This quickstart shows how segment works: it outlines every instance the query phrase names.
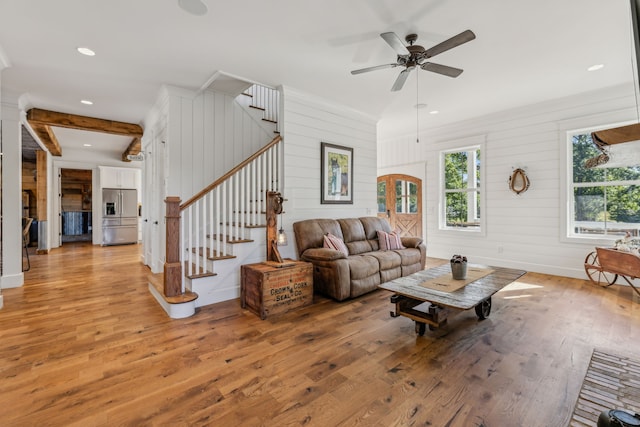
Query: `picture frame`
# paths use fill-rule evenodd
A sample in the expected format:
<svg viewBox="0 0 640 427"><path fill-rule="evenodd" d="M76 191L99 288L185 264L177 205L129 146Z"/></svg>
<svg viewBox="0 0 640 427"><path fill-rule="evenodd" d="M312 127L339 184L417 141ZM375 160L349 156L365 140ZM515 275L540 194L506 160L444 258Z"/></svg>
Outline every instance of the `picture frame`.
<svg viewBox="0 0 640 427"><path fill-rule="evenodd" d="M321 204L353 204L353 148L322 142L321 145Z"/></svg>

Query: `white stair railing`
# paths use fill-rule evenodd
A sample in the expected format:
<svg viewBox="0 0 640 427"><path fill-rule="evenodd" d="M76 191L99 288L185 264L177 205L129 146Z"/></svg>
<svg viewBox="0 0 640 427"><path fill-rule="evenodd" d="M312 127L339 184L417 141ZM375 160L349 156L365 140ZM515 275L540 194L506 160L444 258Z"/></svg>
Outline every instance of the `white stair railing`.
<svg viewBox="0 0 640 427"><path fill-rule="evenodd" d="M263 110L263 120L264 120L274 123L276 127L276 132L280 131L279 122L280 92L277 89L263 85L255 84L247 89L244 93L252 98L251 105Z"/></svg>
<svg viewBox="0 0 640 427"><path fill-rule="evenodd" d="M281 138L278 134L270 143L189 200L181 205L180 238L182 245L182 265L185 269L184 275L191 277L213 272L212 260L232 256L229 244L247 239L247 227L265 226L266 196L267 191L280 191L280 178ZM181 289L184 293L184 277Z"/></svg>

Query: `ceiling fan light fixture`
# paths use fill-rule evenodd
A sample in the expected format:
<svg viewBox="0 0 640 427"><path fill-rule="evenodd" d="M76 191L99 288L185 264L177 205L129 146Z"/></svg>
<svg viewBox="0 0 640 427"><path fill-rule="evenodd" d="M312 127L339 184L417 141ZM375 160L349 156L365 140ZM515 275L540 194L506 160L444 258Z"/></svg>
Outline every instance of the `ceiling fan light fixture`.
<svg viewBox="0 0 640 427"><path fill-rule="evenodd" d="M208 10L207 6L200 0L178 0L178 3L181 9L193 15L202 16L206 14Z"/></svg>

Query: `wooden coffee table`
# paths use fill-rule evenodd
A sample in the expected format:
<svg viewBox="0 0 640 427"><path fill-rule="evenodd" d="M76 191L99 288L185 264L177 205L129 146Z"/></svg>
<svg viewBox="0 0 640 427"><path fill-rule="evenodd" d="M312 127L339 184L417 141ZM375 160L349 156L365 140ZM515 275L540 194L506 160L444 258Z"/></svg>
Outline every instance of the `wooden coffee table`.
<svg viewBox="0 0 640 427"><path fill-rule="evenodd" d="M473 267L494 270L487 275L471 282L463 287L452 292L446 292L428 288L421 285L425 282L446 275L450 278L451 272L449 263L425 270L381 284L379 288L394 292L390 301L395 304L395 311L390 312L392 317L405 316L415 321L415 331L420 335L424 335L427 324L433 330L446 324L449 316L468 309L474 308L478 318L482 320L489 316L491 309L491 296L526 273L522 270L469 264L469 268Z"/></svg>

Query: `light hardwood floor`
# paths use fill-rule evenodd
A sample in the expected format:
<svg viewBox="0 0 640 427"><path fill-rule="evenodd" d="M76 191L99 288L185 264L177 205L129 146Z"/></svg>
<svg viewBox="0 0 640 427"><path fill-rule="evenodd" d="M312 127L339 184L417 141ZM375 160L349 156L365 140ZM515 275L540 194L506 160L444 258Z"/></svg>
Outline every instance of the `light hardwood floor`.
<svg viewBox="0 0 640 427"><path fill-rule="evenodd" d="M447 329L417 336L409 318L390 318L389 292L377 291L357 299L340 303L316 296L314 305L266 321L241 308L238 299L202 308L190 319L170 320L147 291L147 268L139 264L139 246L101 247L82 244L67 244L47 255L34 256L23 288L3 290L5 308L0 311L0 426L185 425L240 426L419 426L567 426L594 347L640 356L640 304L628 287L599 288L586 281L529 273L518 281L522 288L496 294L490 318L479 322L471 309L452 318ZM429 266L441 262L429 258Z"/></svg>

